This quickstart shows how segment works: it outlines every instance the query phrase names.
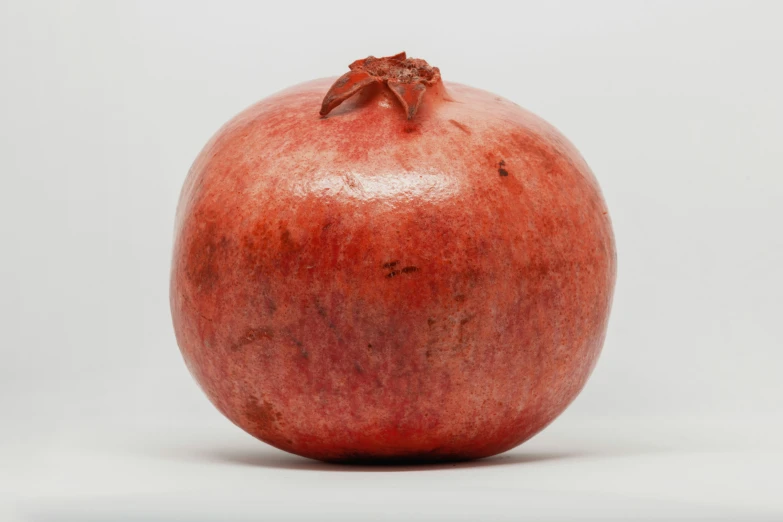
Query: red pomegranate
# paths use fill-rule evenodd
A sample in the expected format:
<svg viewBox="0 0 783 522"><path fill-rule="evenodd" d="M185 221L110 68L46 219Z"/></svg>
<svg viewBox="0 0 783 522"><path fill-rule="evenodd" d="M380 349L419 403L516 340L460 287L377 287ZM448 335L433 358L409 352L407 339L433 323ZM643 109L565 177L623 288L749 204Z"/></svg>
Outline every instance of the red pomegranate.
<svg viewBox="0 0 783 522"><path fill-rule="evenodd" d="M188 174L178 207L170 293L175 334L188 368L214 405L235 424L270 445L297 454L326 461L441 460L481 458L508 450L536 434L560 414L581 390L596 362L603 343L614 285L616 256L610 220L598 184L580 154L555 128L513 103L485 91L441 81L439 69L402 55L358 60L340 79L318 80L290 88L250 107L225 125L204 148Z"/></svg>

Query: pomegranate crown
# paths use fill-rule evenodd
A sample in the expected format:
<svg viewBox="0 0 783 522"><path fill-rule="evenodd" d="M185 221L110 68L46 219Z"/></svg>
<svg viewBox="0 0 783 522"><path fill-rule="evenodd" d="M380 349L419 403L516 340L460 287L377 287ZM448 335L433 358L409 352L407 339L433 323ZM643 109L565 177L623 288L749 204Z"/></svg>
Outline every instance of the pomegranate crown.
<svg viewBox="0 0 783 522"><path fill-rule="evenodd" d="M331 87L324 98L320 112L321 116L325 116L344 101L368 86L378 84L385 84L399 101L405 111L408 120L413 119L420 105L427 87L434 85L441 80L439 68L430 66L426 61L419 59L407 58L406 53L402 52L394 56L378 58L372 56L353 62L349 67L350 71L341 76Z"/></svg>

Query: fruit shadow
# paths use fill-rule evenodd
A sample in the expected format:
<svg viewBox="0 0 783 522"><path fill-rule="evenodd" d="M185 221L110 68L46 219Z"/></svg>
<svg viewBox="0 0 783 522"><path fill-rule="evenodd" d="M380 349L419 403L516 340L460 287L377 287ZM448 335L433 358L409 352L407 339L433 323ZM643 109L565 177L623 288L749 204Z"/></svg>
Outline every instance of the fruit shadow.
<svg viewBox="0 0 783 522"><path fill-rule="evenodd" d="M522 465L592 456L588 453L568 452L528 453L517 451L477 460L444 462L408 462L402 461L374 463L332 463L313 460L273 450L256 451L224 449L212 449L192 450L168 456L193 462L223 464L252 467L307 471L338 472L410 472Z"/></svg>

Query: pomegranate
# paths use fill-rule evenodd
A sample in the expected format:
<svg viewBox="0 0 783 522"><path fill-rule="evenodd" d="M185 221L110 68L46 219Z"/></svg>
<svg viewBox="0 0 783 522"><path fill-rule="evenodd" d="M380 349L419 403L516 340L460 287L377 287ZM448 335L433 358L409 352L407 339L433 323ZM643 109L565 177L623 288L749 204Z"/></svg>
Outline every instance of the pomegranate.
<svg viewBox="0 0 783 522"><path fill-rule="evenodd" d="M261 101L227 123L204 148L189 171L178 206L170 292L176 338L188 368L217 409L246 432L284 451L326 461L443 460L480 458L506 451L536 434L557 417L582 389L602 348L614 286L616 257L610 220L598 184L577 150L552 126L508 100L472 87L442 82L439 69L404 55L355 61L343 77L303 83Z"/></svg>

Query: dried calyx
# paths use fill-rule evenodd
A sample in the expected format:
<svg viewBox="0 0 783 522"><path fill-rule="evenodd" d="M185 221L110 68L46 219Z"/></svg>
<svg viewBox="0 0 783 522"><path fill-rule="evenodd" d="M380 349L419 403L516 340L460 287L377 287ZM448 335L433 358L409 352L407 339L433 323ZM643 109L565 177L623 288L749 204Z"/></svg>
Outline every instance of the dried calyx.
<svg viewBox="0 0 783 522"><path fill-rule="evenodd" d="M320 112L321 116L325 116L344 101L368 86L383 83L392 91L403 107L409 120L413 119L420 105L427 88L434 85L440 81L440 73L438 68L429 66L426 61L419 59L408 59L405 52L390 57L376 58L371 56L365 59L356 61L349 66L350 71L339 78L331 87L324 98Z"/></svg>

